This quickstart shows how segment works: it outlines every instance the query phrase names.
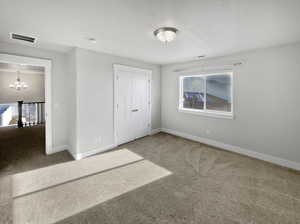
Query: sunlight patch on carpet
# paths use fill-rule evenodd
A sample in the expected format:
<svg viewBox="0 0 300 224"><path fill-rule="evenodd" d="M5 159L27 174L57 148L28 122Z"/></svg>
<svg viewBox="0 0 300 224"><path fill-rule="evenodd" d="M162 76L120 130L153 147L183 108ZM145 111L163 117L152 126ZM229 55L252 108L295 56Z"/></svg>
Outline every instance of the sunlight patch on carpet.
<svg viewBox="0 0 300 224"><path fill-rule="evenodd" d="M143 186L152 182L158 180L171 174L171 172L147 160L143 160L120 167L69 182L30 194L13 199L13 219L15 224L25 224L23 223L34 224L41 223L46 224L54 223L69 217L104 202Z"/></svg>
<svg viewBox="0 0 300 224"><path fill-rule="evenodd" d="M135 162L143 159L144 158L126 149L119 150L89 157L78 161L67 162L43 168L12 175L13 197L17 197L34 192L64 183L87 176L107 170L128 164L129 163Z"/></svg>

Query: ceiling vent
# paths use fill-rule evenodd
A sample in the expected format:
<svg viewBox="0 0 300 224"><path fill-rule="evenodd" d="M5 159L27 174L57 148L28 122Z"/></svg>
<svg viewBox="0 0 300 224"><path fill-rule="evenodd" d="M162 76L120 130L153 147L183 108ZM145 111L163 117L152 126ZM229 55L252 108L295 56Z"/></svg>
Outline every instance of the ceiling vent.
<svg viewBox="0 0 300 224"><path fill-rule="evenodd" d="M18 34L14 33L11 33L10 36L11 39L15 40L26 41L24 42L34 43L36 42L36 38L28 36Z"/></svg>

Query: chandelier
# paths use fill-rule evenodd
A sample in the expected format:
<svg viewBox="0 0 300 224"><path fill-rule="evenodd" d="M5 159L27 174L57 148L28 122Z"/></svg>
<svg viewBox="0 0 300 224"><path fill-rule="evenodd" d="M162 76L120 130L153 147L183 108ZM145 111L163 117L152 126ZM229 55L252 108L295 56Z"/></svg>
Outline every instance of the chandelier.
<svg viewBox="0 0 300 224"><path fill-rule="evenodd" d="M20 75L19 77L20 73L21 72L17 71L17 76L16 81L12 84L9 85L9 87L15 89L19 91L19 90L28 88L28 86L25 82L21 82Z"/></svg>

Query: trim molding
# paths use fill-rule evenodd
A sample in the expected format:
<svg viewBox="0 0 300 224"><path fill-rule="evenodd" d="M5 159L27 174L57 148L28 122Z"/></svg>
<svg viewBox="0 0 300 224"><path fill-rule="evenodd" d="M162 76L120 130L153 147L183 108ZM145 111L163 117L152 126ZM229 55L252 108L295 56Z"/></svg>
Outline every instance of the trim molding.
<svg viewBox="0 0 300 224"><path fill-rule="evenodd" d="M48 154L51 154L59 152L64 151L69 149L69 146L67 145L62 145L54 147L53 147L50 153Z"/></svg>
<svg viewBox="0 0 300 224"><path fill-rule="evenodd" d="M213 140L206 138L201 137L192 135L174 130L171 129L161 128L161 131L167 133L177 136L185 138L191 140L209 145L229 151L237 153L244 155L261 160L276 164L285 167L300 171L300 163L295 162L266 154L261 153L246 149L240 147L227 144Z"/></svg>
<svg viewBox="0 0 300 224"><path fill-rule="evenodd" d="M46 122L45 127L45 138L46 146L45 150L46 154L51 154L55 152L55 148L53 146L53 140L52 131L53 133L52 124L52 77L52 70L51 72L52 66L52 61L49 59L36 58L29 56L21 56L12 54L0 53L0 62L10 63L23 64L38 66L44 67L44 78L45 104L45 118Z"/></svg>
<svg viewBox="0 0 300 224"><path fill-rule="evenodd" d="M107 151L116 147L118 145L114 144L110 144L112 145L108 145L100 148L93 149L89 151L75 154L72 154L72 156L73 156L75 160L79 160L92 155L103 152Z"/></svg>
<svg viewBox="0 0 300 224"><path fill-rule="evenodd" d="M112 149L118 146L118 144L113 144L99 148L93 149L89 151L81 153L74 154L69 151L72 156L75 160L79 160L89 156L91 156L95 154L107 151ZM158 133L161 132L161 128L159 128L151 130L150 135L153 135ZM69 147L67 145L66 146L62 146L59 148L63 149L60 151L67 150Z"/></svg>
<svg viewBox="0 0 300 224"><path fill-rule="evenodd" d="M150 133L150 135L154 135L160 132L161 132L161 128L156 128L158 129L152 129Z"/></svg>
<svg viewBox="0 0 300 224"><path fill-rule="evenodd" d="M113 64L114 81L113 85L114 89L114 105L113 109L114 133L114 140L117 144L118 142L118 138L117 134L118 126L117 118L118 114L117 106L119 101L118 97L119 93L118 82L119 78L118 77L118 73L123 71L132 72L140 72L145 73L148 77L149 82L148 83L148 99L150 103L148 107L148 125L149 123L148 130L148 134L151 134L151 125L152 127L151 118L152 98L151 94L152 80L152 70L146 69L142 69L134 67L123 65L117 64Z"/></svg>
<svg viewBox="0 0 300 224"><path fill-rule="evenodd" d="M79 156L78 158L76 154L73 154L70 150L68 151L75 161L76 160L80 160Z"/></svg>

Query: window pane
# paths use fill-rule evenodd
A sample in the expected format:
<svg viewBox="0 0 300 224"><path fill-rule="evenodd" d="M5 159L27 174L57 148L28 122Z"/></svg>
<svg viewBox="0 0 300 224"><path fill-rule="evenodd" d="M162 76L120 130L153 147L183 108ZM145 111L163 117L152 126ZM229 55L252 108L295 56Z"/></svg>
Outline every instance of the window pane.
<svg viewBox="0 0 300 224"><path fill-rule="evenodd" d="M18 120L18 107L16 103L12 104L0 104L0 127L3 127L12 125L16 125Z"/></svg>
<svg viewBox="0 0 300 224"><path fill-rule="evenodd" d="M232 103L231 94L231 79L230 75L224 75L216 75L208 76L206 79L206 94L207 92L206 99L207 103L206 104L206 108L209 110L215 110L220 111L231 112L231 101Z"/></svg>
<svg viewBox="0 0 300 224"><path fill-rule="evenodd" d="M183 80L183 106L184 108L195 109L199 109L203 110L204 108L204 79L201 77L185 77Z"/></svg>

